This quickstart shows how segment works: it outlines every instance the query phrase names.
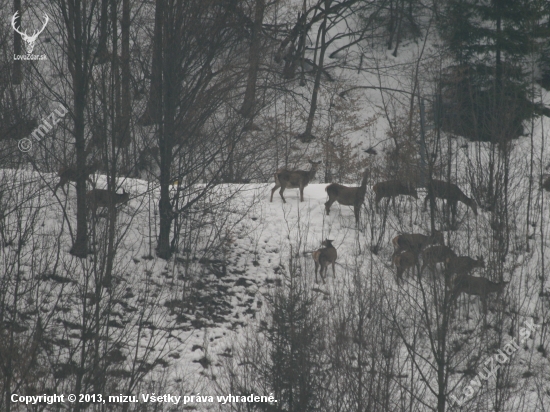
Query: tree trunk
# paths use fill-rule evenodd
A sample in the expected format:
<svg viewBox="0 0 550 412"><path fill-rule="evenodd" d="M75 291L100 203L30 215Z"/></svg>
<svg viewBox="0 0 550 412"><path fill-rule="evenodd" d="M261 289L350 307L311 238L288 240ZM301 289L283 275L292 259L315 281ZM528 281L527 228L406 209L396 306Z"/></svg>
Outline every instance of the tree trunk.
<svg viewBox="0 0 550 412"><path fill-rule="evenodd" d="M14 63L12 77L12 84L21 84L23 79L22 68L22 60L15 60ZM14 54L19 55L22 53L22 40L21 35L14 31L13 33L14 37ZM13 12L20 12L15 20L15 27L21 28L21 0L14 0L13 5Z"/></svg>
<svg viewBox="0 0 550 412"><path fill-rule="evenodd" d="M88 237L86 195L86 183L87 177L85 174L86 157L85 146L85 112L87 89L86 70L87 72L87 57L84 51L83 42L85 42L84 35L82 28L81 1L68 2L69 8L69 18L67 22L69 35L69 59L73 67L73 71L72 75L73 81L74 105L74 133L75 141L76 161L79 171L76 181L77 203L77 229L76 238L70 253L81 258L85 258L88 253L87 243Z"/></svg>
<svg viewBox="0 0 550 412"><path fill-rule="evenodd" d="M240 112L246 118L253 118L254 116L256 84L258 71L260 62L261 46L261 32L265 6L265 0L256 0L255 11L255 17L252 35L252 40L249 57L249 70L246 90L244 99Z"/></svg>
<svg viewBox="0 0 550 412"><path fill-rule="evenodd" d="M130 0L123 0L122 5L123 8L122 13L121 33L122 37L121 74L122 98L121 116L119 120L118 135L118 145L121 147L127 147L131 143L130 126L131 107L130 86L130 13L131 9Z"/></svg>
<svg viewBox="0 0 550 412"><path fill-rule="evenodd" d="M156 0L155 15L155 23L154 30L152 63L151 82L149 97L147 104L146 110L139 120L139 124L146 126L162 123L162 62L163 40L164 0Z"/></svg>
<svg viewBox="0 0 550 412"><path fill-rule="evenodd" d="M100 30L98 45L95 55L95 64L102 64L108 61L108 51L107 47L108 31L108 8L109 0L101 0Z"/></svg>
<svg viewBox="0 0 550 412"><path fill-rule="evenodd" d="M328 14L328 10L330 6L332 0L325 0L325 13L322 25L319 30L321 30L321 48L320 53L319 60L317 64L317 68L310 110L308 117L308 121L306 126L306 130L303 135L305 140L310 139L313 125L314 118L316 111L318 94L323 68L324 57L326 48L326 37Z"/></svg>

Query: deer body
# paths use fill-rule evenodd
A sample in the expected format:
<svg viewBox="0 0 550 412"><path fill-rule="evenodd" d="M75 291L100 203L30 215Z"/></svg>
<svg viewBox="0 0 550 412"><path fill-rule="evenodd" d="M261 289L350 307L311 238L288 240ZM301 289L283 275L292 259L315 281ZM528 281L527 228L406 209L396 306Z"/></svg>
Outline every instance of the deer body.
<svg viewBox="0 0 550 412"><path fill-rule="evenodd" d="M58 172L58 176L60 180L56 186L55 185L54 193L56 193L57 189L66 185L69 181L76 182L78 175L78 171L76 166L65 166L60 168ZM83 173L93 185L93 181L89 178L89 175L95 173L98 169L97 163L84 167Z"/></svg>
<svg viewBox="0 0 550 412"><path fill-rule="evenodd" d="M439 198L447 201L451 208L453 216L456 215L456 211L458 200L472 209L473 213L477 216L477 206L474 200L466 196L457 185L440 180L435 180L435 179L427 184L428 194L424 201L424 208L426 208L430 195L433 194L434 198Z"/></svg>
<svg viewBox="0 0 550 412"><path fill-rule="evenodd" d="M495 293L499 296L509 282L502 282L496 283L482 277L476 277L465 274L461 274L454 279L451 297L451 300L456 300L461 293L465 293L469 295L473 295L480 296L483 306L483 312L487 314L487 296L491 293Z"/></svg>
<svg viewBox="0 0 550 412"><path fill-rule="evenodd" d="M299 188L300 192L300 200L304 202L303 193L304 189L315 176L318 167L321 161L315 162L308 160L311 165L311 169L308 171L299 170L291 171L284 169L279 169L274 175L275 181L275 185L271 192L271 197L270 202L272 202L274 193L280 186L280 195L284 203L287 203L283 195L284 190L288 188Z"/></svg>
<svg viewBox="0 0 550 412"><path fill-rule="evenodd" d="M123 188L123 194L114 193L108 190L102 189L94 189L86 193L86 199L87 197L87 202L91 210L95 212L98 207L103 207L107 208L112 204L114 207L116 204L128 202L129 198L129 193L125 192Z"/></svg>
<svg viewBox="0 0 550 412"><path fill-rule="evenodd" d="M422 272L427 265L434 266L438 263L447 263L447 259L456 257L456 253L452 249L447 246L443 245L436 245L427 248L422 251L422 266L421 270Z"/></svg>
<svg viewBox="0 0 550 412"><path fill-rule="evenodd" d="M354 207L354 212L356 225L359 221L360 210L365 198L368 173L365 169L360 187L348 187L335 183L328 185L325 189L330 199L325 204L326 213L328 216L330 212L330 208L335 201L342 205Z"/></svg>
<svg viewBox="0 0 550 412"><path fill-rule="evenodd" d="M484 258L478 255L477 260L472 258L468 256L458 256L456 257L448 257L446 260L448 268L448 276L455 274L460 276L469 274L472 270L478 267L483 269L485 266Z"/></svg>
<svg viewBox="0 0 550 412"><path fill-rule="evenodd" d="M317 250L312 253L313 258L315 263L315 280L317 283L317 273L320 266L320 274L324 284L325 282L325 276L328 270L329 264L332 264L333 276L335 276L335 262L337 258L337 252L332 244L332 240L327 239L321 243L325 247Z"/></svg>
<svg viewBox="0 0 550 412"><path fill-rule="evenodd" d="M444 238L442 232L437 231L432 235L427 235L412 233L414 234L402 234L395 237L392 241L394 248L394 255L400 252L404 251L408 251L418 255L426 246L431 245L437 243L444 244Z"/></svg>
<svg viewBox="0 0 550 412"><path fill-rule="evenodd" d="M397 278L398 285L402 280L403 273L410 270L410 268L414 266L417 262L417 255L410 251L404 251L398 254L394 254L392 261L396 267L397 273L396 272Z"/></svg>
<svg viewBox="0 0 550 412"><path fill-rule="evenodd" d="M390 180L377 183L373 186L373 190L376 195L375 201L377 206L382 198L388 197L393 199L399 195L405 195L415 197L413 198L418 199L418 195L415 187L410 184L405 183L397 180Z"/></svg>

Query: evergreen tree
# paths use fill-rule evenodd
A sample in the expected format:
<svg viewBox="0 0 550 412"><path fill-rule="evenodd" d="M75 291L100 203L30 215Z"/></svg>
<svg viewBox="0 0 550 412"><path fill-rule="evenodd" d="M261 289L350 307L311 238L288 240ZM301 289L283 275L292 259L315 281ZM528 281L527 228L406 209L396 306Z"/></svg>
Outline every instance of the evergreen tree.
<svg viewBox="0 0 550 412"><path fill-rule="evenodd" d="M542 2L527 0L449 0L439 22L440 33L456 63L444 74L441 85L442 95L443 128L448 131L462 135L473 140L489 141L497 143L509 140L523 134L522 122L537 112L537 107L530 103L523 65L526 56L537 51L537 43L542 34L538 23L547 11Z"/></svg>

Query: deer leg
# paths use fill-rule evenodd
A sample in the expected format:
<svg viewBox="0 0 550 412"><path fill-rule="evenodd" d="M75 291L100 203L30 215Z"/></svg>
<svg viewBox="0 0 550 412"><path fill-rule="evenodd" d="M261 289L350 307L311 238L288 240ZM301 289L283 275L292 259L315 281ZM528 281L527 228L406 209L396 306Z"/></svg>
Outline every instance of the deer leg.
<svg viewBox="0 0 550 412"><path fill-rule="evenodd" d="M361 208L361 204L354 203L354 213L356 225L360 224L359 223L360 213Z"/></svg>
<svg viewBox="0 0 550 412"><path fill-rule="evenodd" d="M329 199L325 204L325 208L327 216L330 214L330 208L334 202L336 200L334 199L329 198Z"/></svg>
<svg viewBox="0 0 550 412"><path fill-rule="evenodd" d="M319 264L316 260L315 263L315 280L316 284L318 282L317 277L318 270L319 266Z"/></svg>
<svg viewBox="0 0 550 412"><path fill-rule="evenodd" d="M271 197L270 202L274 201L273 200L273 195L276 190L280 187L279 185L275 184L275 185L271 192Z"/></svg>
<svg viewBox="0 0 550 412"><path fill-rule="evenodd" d="M303 196L304 186L300 185L300 201L303 202L304 200Z"/></svg>
<svg viewBox="0 0 550 412"><path fill-rule="evenodd" d="M333 272L333 276L334 278L336 277L335 274L335 262L333 262L332 265ZM327 269L328 271L328 267L327 265Z"/></svg>
<svg viewBox="0 0 550 412"><path fill-rule="evenodd" d="M285 204L286 202L286 201L283 195L283 193L285 189L285 187L281 186L281 188L279 192L282 199Z"/></svg>

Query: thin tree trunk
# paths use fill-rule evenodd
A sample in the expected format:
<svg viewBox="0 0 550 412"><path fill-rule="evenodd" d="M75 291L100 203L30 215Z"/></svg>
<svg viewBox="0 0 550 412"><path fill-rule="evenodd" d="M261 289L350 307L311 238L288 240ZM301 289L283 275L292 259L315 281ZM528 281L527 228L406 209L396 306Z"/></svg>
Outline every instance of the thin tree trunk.
<svg viewBox="0 0 550 412"><path fill-rule="evenodd" d="M72 73L73 82L74 104L74 133L75 141L76 161L79 171L76 181L77 205L77 229L76 238L70 253L81 258L85 258L88 253L87 243L88 237L87 217L86 194L86 182L87 176L83 173L86 165L85 138L85 112L87 92L87 82L86 78L87 64L87 56L84 50L83 43L86 42L82 28L81 1L75 1L73 2L67 2L69 9L68 20L67 22L69 34L69 62L73 69Z"/></svg>
<svg viewBox="0 0 550 412"><path fill-rule="evenodd" d="M311 134L313 126L314 117L316 112L317 102L323 68L324 57L326 49L326 37L328 14L327 14L332 0L325 0L325 13L322 25L319 30L321 30L321 48L320 53L319 60L317 64L317 68L309 115L308 116L308 120L304 134L303 135L305 141L311 139Z"/></svg>
<svg viewBox="0 0 550 412"><path fill-rule="evenodd" d="M244 100L240 111L245 118L254 118L256 85L261 53L261 32L265 6L265 0L256 0L255 9L255 17L252 35L252 40L249 57L249 70L246 90Z"/></svg>
<svg viewBox="0 0 550 412"><path fill-rule="evenodd" d="M162 123L162 74L163 30L164 4L164 0L156 0L155 15L155 23L154 30L152 63L151 82L149 97L147 104L146 110L139 120L139 124L145 126Z"/></svg>
<svg viewBox="0 0 550 412"><path fill-rule="evenodd" d="M12 82L14 84L21 84L23 79L22 68L22 60L15 60L13 65ZM14 37L14 54L19 55L22 53L22 40L21 35L14 31L13 33ZM19 13L15 21L15 27L21 28L21 0L14 0L13 5L13 11L14 13L18 11Z"/></svg>
<svg viewBox="0 0 550 412"><path fill-rule="evenodd" d="M131 108L130 85L130 15L131 9L130 0L123 0L122 5L122 18L121 29L122 39L121 72L122 100L121 115L118 130L118 145L121 147L126 147L131 143L130 126Z"/></svg>
<svg viewBox="0 0 550 412"><path fill-rule="evenodd" d="M100 31L98 45L95 56L95 63L100 64L107 62L108 58L107 39L108 41L108 8L109 0L101 0L100 25Z"/></svg>

